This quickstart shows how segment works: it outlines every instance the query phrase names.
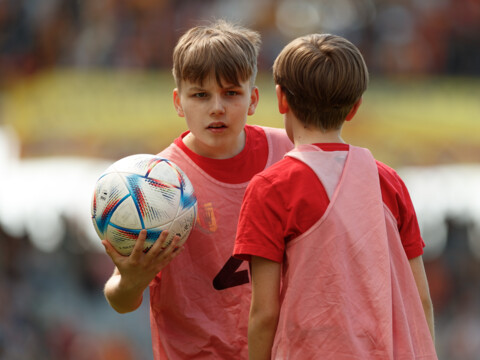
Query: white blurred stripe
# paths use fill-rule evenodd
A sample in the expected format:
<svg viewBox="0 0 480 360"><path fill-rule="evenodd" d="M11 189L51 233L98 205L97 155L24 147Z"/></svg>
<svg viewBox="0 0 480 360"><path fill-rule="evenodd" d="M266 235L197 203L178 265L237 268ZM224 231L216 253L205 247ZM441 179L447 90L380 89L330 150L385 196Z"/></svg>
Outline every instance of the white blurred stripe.
<svg viewBox="0 0 480 360"><path fill-rule="evenodd" d="M95 183L100 174L112 163L108 160L73 157L53 157L34 159L18 159L18 143L10 131L0 128L0 224L5 231L15 237L27 235L38 248L45 251L52 251L58 248L65 235L66 230L64 218L76 225L78 230L85 238L85 248L102 248L100 242L91 222L90 213L91 200Z"/></svg>
<svg viewBox="0 0 480 360"><path fill-rule="evenodd" d="M34 159L19 159L19 143L12 129L0 127L0 226L12 236L27 235L38 248L47 251L55 251L65 236L66 230L64 219L75 226L79 234L85 238L85 248L103 249L91 222L90 211L92 194L96 180L113 161L108 160L74 157L54 157ZM472 252L480 257L480 164L463 165L457 164L428 167L404 167L398 171L408 188L416 210L422 233L427 245L425 257L435 257L443 252L447 239L446 217L453 219L461 223L472 224L469 241Z"/></svg>

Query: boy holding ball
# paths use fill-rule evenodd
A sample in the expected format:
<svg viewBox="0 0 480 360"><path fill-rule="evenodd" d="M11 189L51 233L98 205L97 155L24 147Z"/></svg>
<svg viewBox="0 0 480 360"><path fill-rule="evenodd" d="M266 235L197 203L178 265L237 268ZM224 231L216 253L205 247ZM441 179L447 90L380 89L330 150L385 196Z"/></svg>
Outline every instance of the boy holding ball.
<svg viewBox="0 0 480 360"><path fill-rule="evenodd" d="M255 85L260 36L253 31L221 20L211 25L195 27L186 32L179 40L173 54L173 73L177 87L173 93L173 102L178 115L185 118L189 130L184 133L158 155L173 161L185 172L192 183L197 197L198 211L197 222L186 243L175 252L175 241L162 250L165 231L147 253L142 252L146 234L142 232L130 257L122 257L105 241L105 248L117 267L105 286L105 296L112 307L120 313L133 311L141 305L144 290L149 287L153 353L155 359L243 359L247 357L247 327L251 290L246 262L231 257L240 206L247 185L253 175L267 168L283 157L293 146L284 130L246 125L247 117L254 114L259 100L259 92Z"/></svg>

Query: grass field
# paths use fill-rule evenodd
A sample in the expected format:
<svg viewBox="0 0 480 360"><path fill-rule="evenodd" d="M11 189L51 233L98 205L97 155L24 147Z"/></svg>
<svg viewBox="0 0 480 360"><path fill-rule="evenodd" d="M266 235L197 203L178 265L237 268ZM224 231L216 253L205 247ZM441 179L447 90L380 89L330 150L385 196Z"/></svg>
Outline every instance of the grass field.
<svg viewBox="0 0 480 360"><path fill-rule="evenodd" d="M22 143L22 153L24 157L56 155L60 154L117 158L128 154L141 152L156 153L167 145L180 133L186 129L184 119L177 116L172 104L172 91L174 84L170 72L131 72L62 70L40 74L18 82L3 93L0 123L11 125L17 132ZM369 147L377 158L393 166L410 165L425 165L458 162L480 162L480 102L477 97L480 92L480 78L427 78L403 79L373 78L365 95L363 104L356 118L344 127L344 139L354 144ZM256 114L249 118L249 123L283 127L282 117L277 113L274 94L274 87L269 74L260 74L257 83L260 90L260 103Z"/></svg>

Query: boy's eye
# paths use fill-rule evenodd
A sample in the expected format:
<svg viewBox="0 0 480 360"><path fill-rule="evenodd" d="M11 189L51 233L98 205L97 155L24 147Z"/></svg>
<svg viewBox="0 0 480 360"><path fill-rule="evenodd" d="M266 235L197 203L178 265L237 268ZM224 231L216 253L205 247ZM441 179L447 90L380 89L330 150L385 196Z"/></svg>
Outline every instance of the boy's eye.
<svg viewBox="0 0 480 360"><path fill-rule="evenodd" d="M199 98L203 98L207 96L207 93L203 92L200 92L196 93L192 96Z"/></svg>
<svg viewBox="0 0 480 360"><path fill-rule="evenodd" d="M232 91L227 91L226 94L228 96L234 96L238 94L238 92L236 91L230 90Z"/></svg>

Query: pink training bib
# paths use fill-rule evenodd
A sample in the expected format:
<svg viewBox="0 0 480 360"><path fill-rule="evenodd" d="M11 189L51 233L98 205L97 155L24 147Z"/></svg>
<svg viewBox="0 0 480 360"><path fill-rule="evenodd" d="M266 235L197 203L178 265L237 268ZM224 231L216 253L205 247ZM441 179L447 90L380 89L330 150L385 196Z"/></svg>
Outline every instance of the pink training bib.
<svg viewBox="0 0 480 360"><path fill-rule="evenodd" d="M305 233L287 244L281 300L282 306L272 354L272 359L333 359L337 360L348 359L437 359L435 351L413 275L399 237L396 221L382 200L377 166L369 150L350 146L350 152L324 152L311 144L294 150L287 155L301 160L312 168L321 180L330 198L330 204L322 218Z"/></svg>
<svg viewBox="0 0 480 360"><path fill-rule="evenodd" d="M172 360L205 359L247 359L247 326L251 292L247 267L247 263L232 257L236 228L242 200L248 182L241 184L230 184L219 181L210 176L190 159L179 147L173 144L160 154L176 163L187 175L192 183L197 197L198 215L196 224L186 243L184 252L170 263L156 278L150 285L150 317L152 333L153 352L155 360L166 359ZM267 137L268 149L263 150L268 153L267 167L281 159L293 147L284 131L279 129L263 128Z"/></svg>

